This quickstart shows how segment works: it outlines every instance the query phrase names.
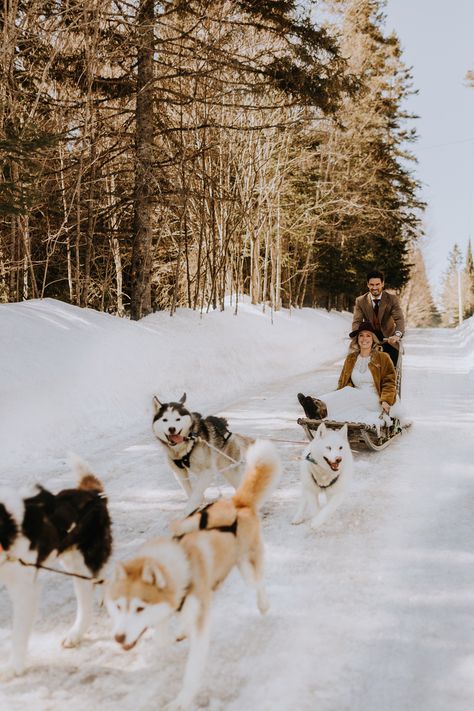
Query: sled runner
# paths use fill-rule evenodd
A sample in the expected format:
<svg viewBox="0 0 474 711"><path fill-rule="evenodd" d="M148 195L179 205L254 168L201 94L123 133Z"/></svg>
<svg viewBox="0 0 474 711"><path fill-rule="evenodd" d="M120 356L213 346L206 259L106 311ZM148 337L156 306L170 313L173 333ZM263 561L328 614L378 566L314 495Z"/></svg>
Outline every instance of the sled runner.
<svg viewBox="0 0 474 711"><path fill-rule="evenodd" d="M381 426L380 428L363 423L355 422L348 422L348 437L351 448L357 450L368 448L375 451L381 450L387 447L390 443L399 438L410 425L401 425L398 419L394 419L392 426L388 427ZM332 429L341 427L346 423L337 421L305 418L300 418L296 421L303 429L309 441L313 439L316 430L322 422L328 427Z"/></svg>

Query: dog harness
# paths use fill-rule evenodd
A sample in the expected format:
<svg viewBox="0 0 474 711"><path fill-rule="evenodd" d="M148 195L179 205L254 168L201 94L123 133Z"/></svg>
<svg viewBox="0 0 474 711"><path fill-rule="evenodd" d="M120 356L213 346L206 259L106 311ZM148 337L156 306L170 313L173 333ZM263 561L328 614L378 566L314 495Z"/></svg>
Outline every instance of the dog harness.
<svg viewBox="0 0 474 711"><path fill-rule="evenodd" d="M200 515L199 530L227 532L237 535L238 520L237 516L231 524L225 525L208 527L208 509L216 502L212 502L200 509L196 509L189 514L186 518L189 518L198 513ZM179 541L189 533L184 533L182 534L173 536L173 540Z"/></svg>
<svg viewBox="0 0 474 711"><path fill-rule="evenodd" d="M222 532L229 532L233 534L233 535L237 535L237 524L238 521L237 516L231 525L224 525L212 527L208 528L208 515L207 508L213 504L208 504L200 513L199 530L216 530Z"/></svg>
<svg viewBox="0 0 474 711"><path fill-rule="evenodd" d="M320 484L315 477L311 471L311 476L314 482L319 488L324 489L330 488L331 486L335 484L338 479L340 475L341 474L337 474L328 484L324 485ZM315 465L318 466L318 463L313 459L309 453L308 454L305 458L306 460Z"/></svg>
<svg viewBox="0 0 474 711"><path fill-rule="evenodd" d="M193 443L191 448L182 458L178 459L173 459L173 463L180 469L190 469L190 457L193 450L196 444L196 440L194 437L190 437Z"/></svg>
<svg viewBox="0 0 474 711"><path fill-rule="evenodd" d="M173 459L174 464L180 469L190 469L190 457L193 450L196 444L199 440L199 436L195 433L191 433L187 438L189 440L193 442L191 449L182 457L179 459ZM223 439L226 445L232 435L231 431L227 430L227 433ZM205 444L212 449L214 449L210 443L204 440ZM224 456L228 456L224 453L220 452Z"/></svg>
<svg viewBox="0 0 474 711"><path fill-rule="evenodd" d="M196 509L189 514L186 518L190 518L199 512L200 517L199 526L199 530L207 530L209 531L214 530L222 532L228 532L237 535L238 518L236 517L234 521L230 524L226 525L208 527L208 509L216 502L212 502L200 509ZM178 536L174 536L174 539L181 540L185 534L182 534Z"/></svg>
<svg viewBox="0 0 474 711"><path fill-rule="evenodd" d="M238 519L236 517L232 524L228 525L217 526L207 529L208 517L207 509L214 504L211 503L207 505L199 511L198 509L191 513L187 518L194 515L196 513L200 513L199 530L205 530L209 531L216 530L222 532L229 532L236 536L237 534L237 529ZM176 612L181 612L183 608L190 590L190 584L186 588L179 605L176 609ZM184 536L189 535L185 533L180 535L173 536L173 540L180 542ZM213 588L214 590L219 586L222 581L218 581Z"/></svg>

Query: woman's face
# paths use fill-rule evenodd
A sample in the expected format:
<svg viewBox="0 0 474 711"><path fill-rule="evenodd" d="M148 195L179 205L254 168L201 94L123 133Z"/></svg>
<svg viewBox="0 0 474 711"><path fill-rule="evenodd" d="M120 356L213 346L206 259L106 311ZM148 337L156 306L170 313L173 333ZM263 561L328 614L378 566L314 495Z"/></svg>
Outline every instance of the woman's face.
<svg viewBox="0 0 474 711"><path fill-rule="evenodd" d="M360 348L364 349L371 348L373 343L373 337L371 332L369 331L362 331L358 336L358 343Z"/></svg>

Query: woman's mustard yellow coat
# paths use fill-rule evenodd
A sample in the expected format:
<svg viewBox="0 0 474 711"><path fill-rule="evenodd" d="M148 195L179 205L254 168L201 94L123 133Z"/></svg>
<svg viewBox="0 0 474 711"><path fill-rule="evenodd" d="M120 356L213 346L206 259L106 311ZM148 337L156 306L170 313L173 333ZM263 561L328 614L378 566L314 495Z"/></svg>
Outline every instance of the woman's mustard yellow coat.
<svg viewBox="0 0 474 711"><path fill-rule="evenodd" d="M386 401L390 405L395 404L396 396L396 375L394 366L392 361L388 355L382 351L377 350L373 350L371 356L368 367L373 377L375 386L379 396L380 402ZM359 353L354 352L349 354L346 358L341 372L338 384L338 390L348 385L353 386L351 379L353 369Z"/></svg>

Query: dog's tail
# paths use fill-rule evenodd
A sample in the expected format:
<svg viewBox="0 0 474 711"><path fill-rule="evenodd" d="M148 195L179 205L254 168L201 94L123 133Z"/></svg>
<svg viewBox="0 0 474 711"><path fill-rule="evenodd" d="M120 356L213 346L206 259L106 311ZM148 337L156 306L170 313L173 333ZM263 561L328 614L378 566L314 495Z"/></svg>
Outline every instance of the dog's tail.
<svg viewBox="0 0 474 711"><path fill-rule="evenodd" d="M259 440L247 450L247 468L241 483L232 499L237 509L247 507L257 511L264 504L278 484L281 472L281 464L279 455L274 445L270 441Z"/></svg>
<svg viewBox="0 0 474 711"><path fill-rule="evenodd" d="M101 493L105 490L104 489L102 482L93 474L89 465L84 461L75 455L70 455L71 465L78 479L78 488L82 490L95 491Z"/></svg>

